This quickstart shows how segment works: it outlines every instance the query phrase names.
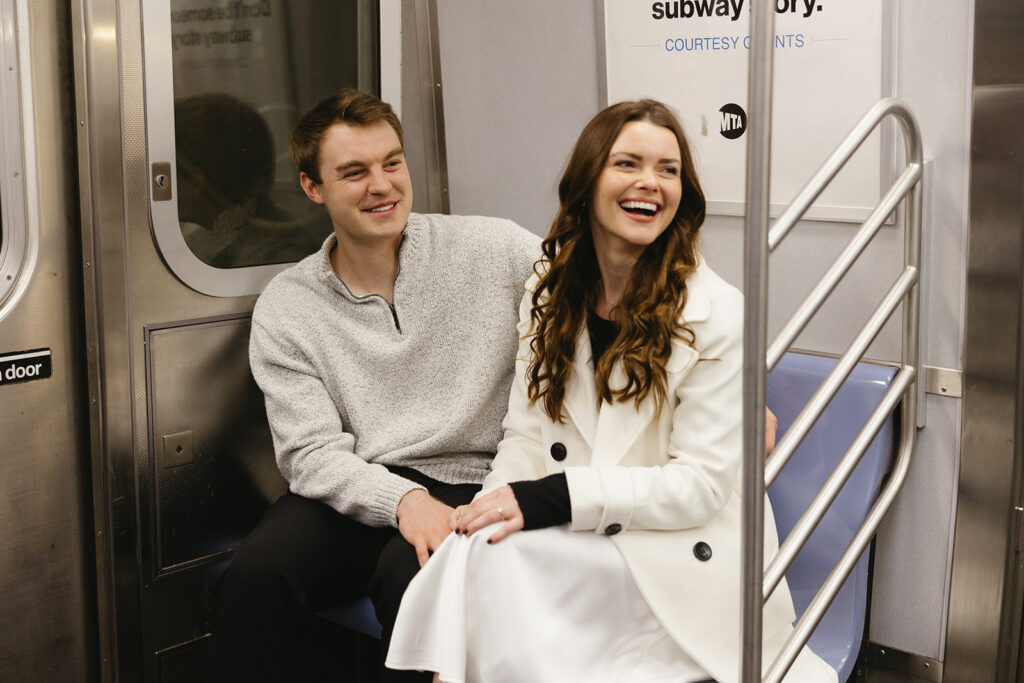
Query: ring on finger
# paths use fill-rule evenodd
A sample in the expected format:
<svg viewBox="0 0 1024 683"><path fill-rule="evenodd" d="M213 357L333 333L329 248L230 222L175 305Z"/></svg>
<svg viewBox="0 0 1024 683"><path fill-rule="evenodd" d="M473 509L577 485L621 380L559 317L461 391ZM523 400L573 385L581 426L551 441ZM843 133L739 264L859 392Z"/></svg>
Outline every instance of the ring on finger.
<svg viewBox="0 0 1024 683"><path fill-rule="evenodd" d="M504 520L505 518L503 512L503 507L499 507L495 509L498 513L500 518Z"/></svg>

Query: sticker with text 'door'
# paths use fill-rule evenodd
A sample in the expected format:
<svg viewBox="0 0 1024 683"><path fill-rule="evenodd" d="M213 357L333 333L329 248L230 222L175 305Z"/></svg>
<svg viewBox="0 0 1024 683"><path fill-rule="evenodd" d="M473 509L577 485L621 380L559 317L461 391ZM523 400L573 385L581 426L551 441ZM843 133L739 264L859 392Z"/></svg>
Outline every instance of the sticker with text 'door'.
<svg viewBox="0 0 1024 683"><path fill-rule="evenodd" d="M52 372L51 353L50 349L36 349L3 354L0 354L0 386L40 379L49 378Z"/></svg>

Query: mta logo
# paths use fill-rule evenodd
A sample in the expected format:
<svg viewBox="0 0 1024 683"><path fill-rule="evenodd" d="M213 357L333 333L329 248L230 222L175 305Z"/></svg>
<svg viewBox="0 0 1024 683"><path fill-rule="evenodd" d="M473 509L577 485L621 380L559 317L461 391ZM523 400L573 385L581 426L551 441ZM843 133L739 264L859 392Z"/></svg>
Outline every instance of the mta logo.
<svg viewBox="0 0 1024 683"><path fill-rule="evenodd" d="M721 113L720 132L722 136L728 139L737 139L743 135L747 127L747 116L742 107L734 103L728 103L721 107L719 111Z"/></svg>

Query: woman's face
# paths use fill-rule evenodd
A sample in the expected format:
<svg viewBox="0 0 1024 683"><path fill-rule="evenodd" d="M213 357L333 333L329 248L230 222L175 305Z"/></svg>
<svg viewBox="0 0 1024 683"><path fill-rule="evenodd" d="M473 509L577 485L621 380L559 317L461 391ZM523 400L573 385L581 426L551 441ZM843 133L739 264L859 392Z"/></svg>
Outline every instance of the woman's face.
<svg viewBox="0 0 1024 683"><path fill-rule="evenodd" d="M600 256L637 259L646 247L657 239L674 218L682 193L680 148L674 133L670 129L644 121L632 121L623 126L596 181L592 198L590 218L595 248Z"/></svg>

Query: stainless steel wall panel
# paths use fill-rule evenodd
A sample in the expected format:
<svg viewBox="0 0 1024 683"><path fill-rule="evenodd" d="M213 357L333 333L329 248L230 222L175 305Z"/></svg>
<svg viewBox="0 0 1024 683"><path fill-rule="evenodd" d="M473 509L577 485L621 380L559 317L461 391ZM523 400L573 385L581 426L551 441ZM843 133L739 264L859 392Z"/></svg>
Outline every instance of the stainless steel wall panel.
<svg viewBox="0 0 1024 683"><path fill-rule="evenodd" d="M127 680L138 677L140 669L137 643L140 624L138 594L132 585L116 579L137 574L134 475L131 457L132 431L127 308L128 289L126 276L120 126L120 94L117 9L115 0L78 0L72 6L79 169L79 192L81 204L83 270L92 448L92 466L101 667L102 680L116 680L120 673ZM119 656L122 645L127 656Z"/></svg>
<svg viewBox="0 0 1024 683"><path fill-rule="evenodd" d="M413 184L414 210L423 213L447 213L450 209L447 163L447 149L444 136L444 113L442 109L440 49L438 34L439 9L435 0L417 0L401 3L402 45L401 110L406 156Z"/></svg>
<svg viewBox="0 0 1024 683"><path fill-rule="evenodd" d="M119 227L126 239L120 256L125 270L127 325L119 333L130 350L122 364L130 372L131 401L105 407L107 411L120 410L132 417L132 441L110 452L120 470L132 473L130 494L123 490L111 495L137 497L135 505L115 511L115 525L129 526L130 515L136 549L130 571L118 575L124 590L138 596L138 622L118 604L119 669L130 680L156 681L160 677L158 652L203 636L209 630L209 599L223 564L203 564L191 570L171 573L154 582L150 579L161 574L152 550L152 531L158 527L161 506L156 494L158 482L150 449L149 411L145 342L147 327L159 327L170 321L250 313L256 296L222 298L205 296L186 287L172 275L161 260L152 236L148 202L149 175L146 151L141 12L139 2L118 3L118 46L120 77L121 151L123 218ZM210 358L194 357L191 362L202 365L210 362ZM183 679L199 676L194 668ZM246 354L234 360L246 364ZM257 424L248 427L257 431L264 428ZM167 87L164 83L148 87Z"/></svg>
<svg viewBox="0 0 1024 683"><path fill-rule="evenodd" d="M249 317L147 330L147 355L150 416L149 470L153 473L155 513L147 530L153 554L154 578L204 562L214 561L236 547L258 520L267 506L287 490L274 464L273 447L264 416L263 396L250 375L248 361ZM163 461L163 436L189 430L194 446L191 462L171 467Z"/></svg>
<svg viewBox="0 0 1024 683"><path fill-rule="evenodd" d="M89 451L78 220L74 179L75 164L70 77L70 19L66 4L49 0L25 3L29 9L35 139L39 196L40 248L35 273L17 307L0 324L0 352L42 347L52 350L52 376L43 380L0 386L0 558L0 681L92 681L98 679L97 644L89 474Z"/></svg>
<svg viewBox="0 0 1024 683"><path fill-rule="evenodd" d="M1016 538L1018 518L1013 506L1023 506L1020 481L1024 471L1017 429L1022 406L1017 402L1022 369L1017 365L1022 333L1019 298L1022 294L1024 222L1024 135L1020 128L1024 104L1024 2L976 1L975 6L975 48L969 234L967 273L966 326L963 385L963 422L960 471L949 606L945 668L947 681L1011 681L1016 673L1021 615L1021 585Z"/></svg>

